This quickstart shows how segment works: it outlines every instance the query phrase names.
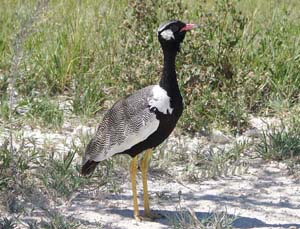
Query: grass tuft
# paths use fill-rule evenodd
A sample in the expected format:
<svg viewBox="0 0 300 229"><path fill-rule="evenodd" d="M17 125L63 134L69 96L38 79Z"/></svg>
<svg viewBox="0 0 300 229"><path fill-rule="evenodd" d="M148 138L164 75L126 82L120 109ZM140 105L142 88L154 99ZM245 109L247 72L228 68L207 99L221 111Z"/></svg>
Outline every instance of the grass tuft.
<svg viewBox="0 0 300 229"><path fill-rule="evenodd" d="M55 154L50 155L45 157L41 163L39 167L40 172L35 175L43 182L44 186L51 190L58 194L58 196L66 197L70 197L78 188L84 185L88 181L84 177L80 176L78 169L73 163L74 157L77 152L76 150L71 150L65 155L63 159L59 158L55 158Z"/></svg>
<svg viewBox="0 0 300 229"><path fill-rule="evenodd" d="M278 161L289 160L294 162L292 163L300 163L300 134L299 121L294 121L291 123L286 123L282 122L280 127L270 127L264 131L260 140L256 147L257 152L266 160L274 160Z"/></svg>
<svg viewBox="0 0 300 229"><path fill-rule="evenodd" d="M233 228L232 224L237 218L237 217L229 215L226 211L224 212L216 212L208 213L206 217L200 218L197 215L192 209L188 208L180 207L177 211L175 217L172 219L170 219L173 228L185 228L189 229L196 228L194 229L216 228Z"/></svg>

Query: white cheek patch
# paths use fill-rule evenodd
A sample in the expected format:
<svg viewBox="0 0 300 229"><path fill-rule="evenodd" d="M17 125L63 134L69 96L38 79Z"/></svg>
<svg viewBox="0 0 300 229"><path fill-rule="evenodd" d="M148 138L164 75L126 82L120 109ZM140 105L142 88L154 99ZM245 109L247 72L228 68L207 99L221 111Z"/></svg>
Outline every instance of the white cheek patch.
<svg viewBox="0 0 300 229"><path fill-rule="evenodd" d="M153 96L149 101L150 109L153 108L157 108L158 110L159 111L165 114L172 114L173 108L171 108L170 103L170 98L167 94L166 90L165 90L158 85L155 85L152 90L153 94Z"/></svg>
<svg viewBox="0 0 300 229"><path fill-rule="evenodd" d="M174 35L172 31L173 30L167 29L169 30L164 30L163 33L162 31L160 35L162 36L162 39L163 37L166 41L167 40L175 39Z"/></svg>

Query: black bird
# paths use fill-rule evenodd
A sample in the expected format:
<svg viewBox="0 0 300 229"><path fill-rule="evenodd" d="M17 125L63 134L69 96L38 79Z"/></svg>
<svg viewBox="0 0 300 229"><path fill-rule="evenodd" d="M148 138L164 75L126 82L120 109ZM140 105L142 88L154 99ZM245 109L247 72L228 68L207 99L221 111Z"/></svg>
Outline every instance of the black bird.
<svg viewBox="0 0 300 229"><path fill-rule="evenodd" d="M83 159L83 163L81 171L82 175L87 175L93 172L99 162L108 158L116 154L129 154L132 158L130 165L130 171L132 186L134 210L134 215L135 219L140 220L144 219L139 214L137 199L136 183L137 163L137 155L145 151L144 157L141 161L142 181L143 181L145 219L152 219L155 217L150 212L147 187L147 172L150 158L152 154L152 149L160 144L170 135L183 111L183 102L177 82L175 67L175 59L187 31L197 27L195 24L187 24L178 20L172 20L162 24L158 29L157 35L163 51L164 58L162 75L159 84L148 86L137 91L131 95L116 102L108 111L99 125L95 135L88 144Z"/></svg>

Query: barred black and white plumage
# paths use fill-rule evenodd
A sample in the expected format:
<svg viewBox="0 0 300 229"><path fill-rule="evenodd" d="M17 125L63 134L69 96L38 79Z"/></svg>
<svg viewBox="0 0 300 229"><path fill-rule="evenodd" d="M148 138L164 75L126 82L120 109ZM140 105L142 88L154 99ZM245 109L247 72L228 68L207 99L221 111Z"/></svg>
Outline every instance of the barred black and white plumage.
<svg viewBox="0 0 300 229"><path fill-rule="evenodd" d="M132 95L118 101L113 106L105 115L94 136L88 145L83 160L83 165L82 172L83 174L92 172L97 162L107 159L115 154L122 153L138 143L141 139L146 138L154 132L158 127L158 119L156 118L155 109L151 108L150 104L153 97L153 88L156 86L149 86L139 90ZM148 131L143 131L144 136L140 136L142 128L148 128ZM136 139L128 142L132 136L134 137L137 135Z"/></svg>

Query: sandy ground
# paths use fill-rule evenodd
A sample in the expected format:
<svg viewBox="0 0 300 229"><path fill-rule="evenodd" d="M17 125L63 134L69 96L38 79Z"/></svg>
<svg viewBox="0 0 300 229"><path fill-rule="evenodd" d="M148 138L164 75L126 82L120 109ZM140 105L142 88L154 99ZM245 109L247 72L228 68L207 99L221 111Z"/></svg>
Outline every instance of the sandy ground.
<svg viewBox="0 0 300 229"><path fill-rule="evenodd" d="M83 191L76 196L65 210L66 214L81 220L91 226L97 222L101 224L106 228L171 228L170 221L176 217L179 207L187 207L193 210L200 220L206 217L213 211L226 211L228 214L237 218L232 225L236 228L300 228L300 187L299 182L292 177L287 176L286 168L283 164L277 163L266 164L257 159L251 164L247 174L240 176L235 176L224 178L217 180L210 180L195 184L180 184L171 180L161 178L150 171L150 176L148 182L152 209L166 216L166 219L160 219L154 222L137 222L132 219L133 212L131 191L129 181L122 185L123 190L121 194L113 194L98 192ZM143 209L142 204L142 188L140 184L138 187L140 199L140 209Z"/></svg>
<svg viewBox="0 0 300 229"><path fill-rule="evenodd" d="M190 208L199 220L209 217L211 213L225 211L231 218L236 218L233 223L233 228L300 228L300 181L299 177L288 174L288 169L284 163L263 161L257 158L249 160L249 169L240 175L231 175L214 179L210 179L196 183L174 181L174 175L169 176L158 170L152 165L149 172L148 184L151 208L156 212L163 214L165 218L150 222L136 222L133 218L131 184L129 178L129 172L115 179L120 179L121 185L118 194L89 187L74 194L70 201L56 207L61 215L81 221L81 228L123 228L149 228L153 229L164 228L172 228L173 222L180 213L180 209ZM80 144L79 135L91 133L91 128L83 127L82 128L70 129L68 133L50 133L23 129L23 135L37 140L42 148L45 141L56 141L57 152L62 152L72 144ZM247 135L254 135L263 129L267 124L260 119L252 118L252 128ZM140 210L143 215L141 176L139 174L137 179ZM235 140L230 137L216 135L213 140L222 144ZM234 139L248 139L246 135ZM9 216L6 212L0 212L1 216ZM174 167L171 171L177 171L181 168ZM195 139L186 143L191 146Z"/></svg>

